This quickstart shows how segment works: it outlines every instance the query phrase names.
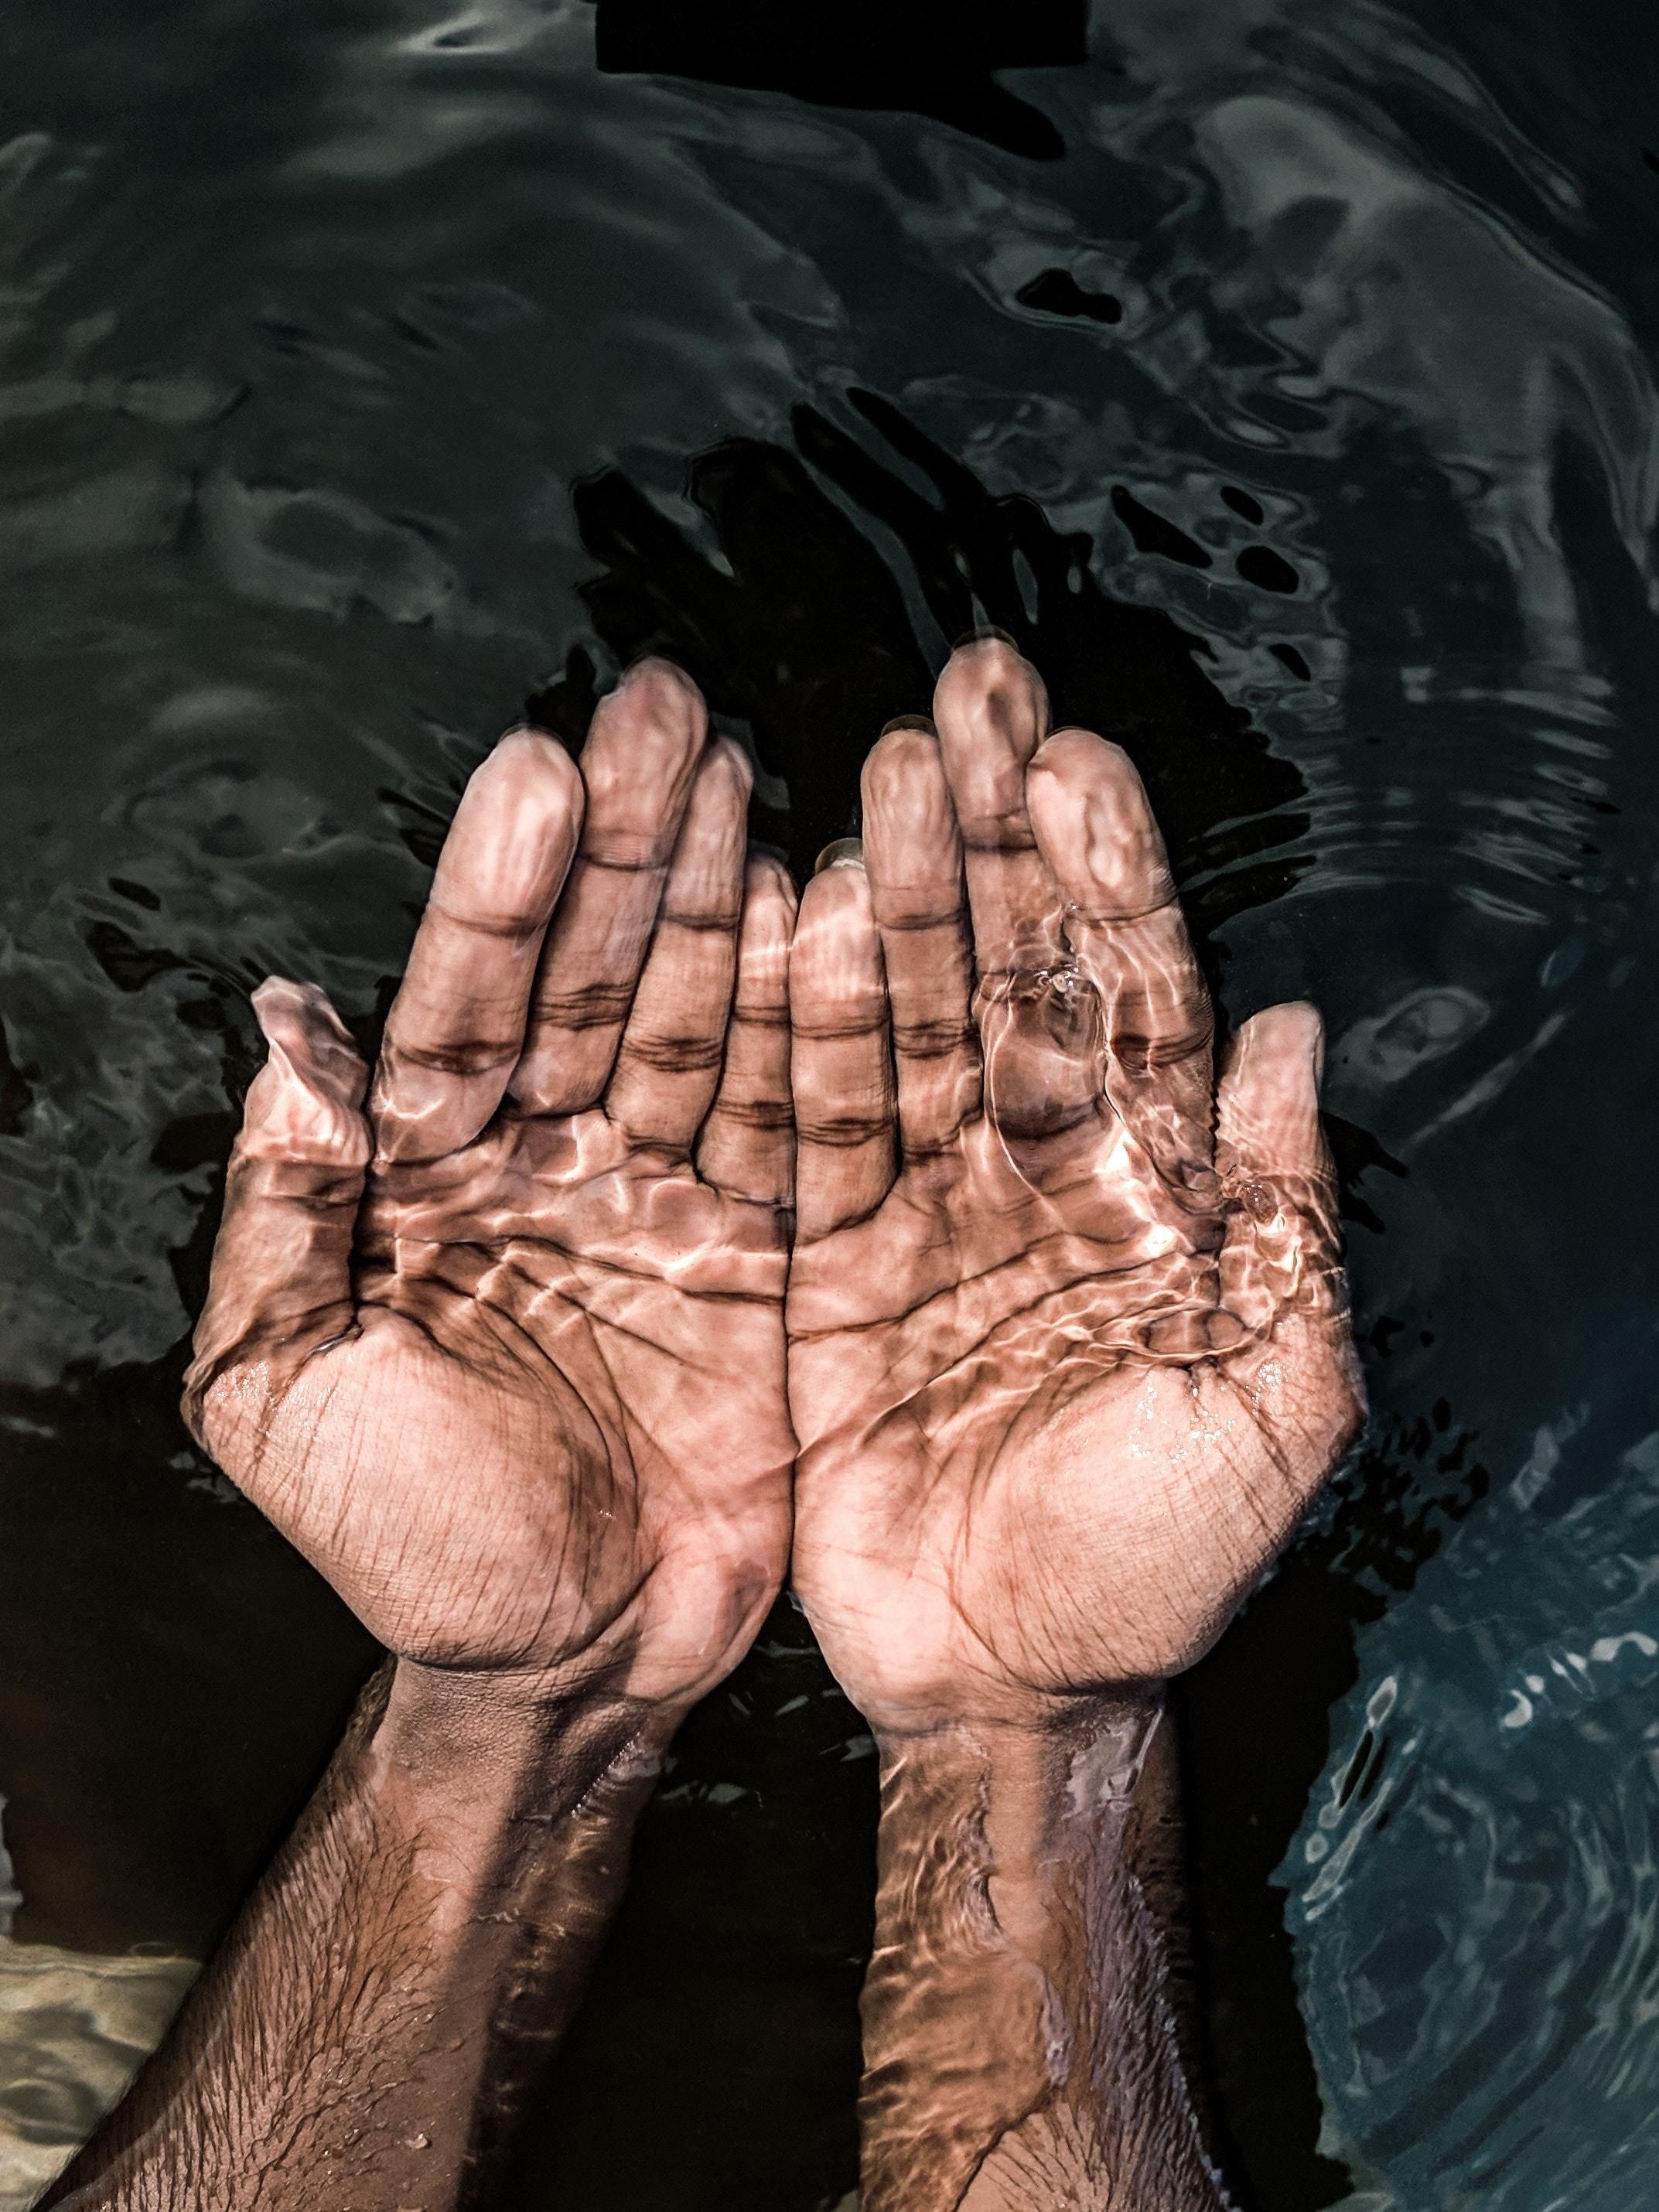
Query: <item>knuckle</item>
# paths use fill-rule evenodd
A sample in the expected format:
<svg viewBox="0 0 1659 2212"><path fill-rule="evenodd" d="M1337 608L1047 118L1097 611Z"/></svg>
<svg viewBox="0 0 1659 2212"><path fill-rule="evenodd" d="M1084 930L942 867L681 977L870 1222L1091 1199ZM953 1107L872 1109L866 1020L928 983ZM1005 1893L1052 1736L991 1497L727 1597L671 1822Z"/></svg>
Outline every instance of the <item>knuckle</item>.
<svg viewBox="0 0 1659 2212"><path fill-rule="evenodd" d="M632 1005L632 984L599 979L565 991L548 990L538 996L534 1007L534 1021L539 1025L578 1031L621 1024Z"/></svg>
<svg viewBox="0 0 1659 2212"><path fill-rule="evenodd" d="M520 1039L461 1038L419 1045L404 1039L388 1041L387 1060L393 1072L409 1066L463 1078L487 1074L514 1062L520 1052Z"/></svg>
<svg viewBox="0 0 1659 2212"><path fill-rule="evenodd" d="M809 1115L797 1123L802 1145L815 1145L835 1150L850 1150L874 1140L890 1131L890 1115L878 1109L848 1109L841 1113Z"/></svg>
<svg viewBox="0 0 1659 2212"><path fill-rule="evenodd" d="M683 1074L708 1072L719 1067L723 1056L724 1039L647 1030L628 1037L623 1048L625 1061L651 1073Z"/></svg>

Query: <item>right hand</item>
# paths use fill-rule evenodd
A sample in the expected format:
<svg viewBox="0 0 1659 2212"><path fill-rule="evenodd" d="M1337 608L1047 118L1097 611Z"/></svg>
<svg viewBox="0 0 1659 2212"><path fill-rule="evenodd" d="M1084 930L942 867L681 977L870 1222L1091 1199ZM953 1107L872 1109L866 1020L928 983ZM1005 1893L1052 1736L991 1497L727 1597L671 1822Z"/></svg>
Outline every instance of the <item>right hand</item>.
<svg viewBox="0 0 1659 2212"><path fill-rule="evenodd" d="M794 896L781 866L744 855L748 768L729 742L708 743L702 699L678 670L646 662L599 705L579 769L554 739L526 731L506 737L471 780L443 851L365 1111L368 1072L319 991L274 981L255 995L270 1056L249 1092L185 1402L193 1431L229 1476L326 1577L374 1634L404 1660L538 1696L593 1683L678 1711L707 1691L741 1657L778 1589L787 1554L793 1443L785 1402L782 1307L793 1160L787 1089L787 964Z"/></svg>
<svg viewBox="0 0 1659 2212"><path fill-rule="evenodd" d="M787 1307L791 1395L800 1448L793 1576L833 1671L880 1734L961 1721L1042 1725L1076 1699L1165 1678L1198 1658L1270 1559L1356 1430L1363 1401L1348 1336L1332 1180L1316 1113L1319 1020L1310 1006L1274 1006L1244 1024L1214 1085L1209 1008L1144 789L1123 752L1081 730L1048 735L1043 686L1012 647L988 641L958 652L939 683L934 721L884 736L864 771L864 845L816 875L803 899L790 970L799 1200Z"/></svg>

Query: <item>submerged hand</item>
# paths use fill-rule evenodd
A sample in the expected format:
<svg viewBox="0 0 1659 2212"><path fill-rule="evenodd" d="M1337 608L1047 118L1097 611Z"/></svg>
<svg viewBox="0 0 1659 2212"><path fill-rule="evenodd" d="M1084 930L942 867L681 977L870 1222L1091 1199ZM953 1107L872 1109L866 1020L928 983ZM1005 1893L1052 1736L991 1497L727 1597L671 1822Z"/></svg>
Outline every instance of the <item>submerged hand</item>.
<svg viewBox="0 0 1659 2212"><path fill-rule="evenodd" d="M1209 1008L1143 787L1121 750L1079 730L1047 735L1047 701L1036 675L1011 648L990 641L959 652L939 684L935 723L890 731L866 765L863 849L819 872L804 896L790 970L799 1205L788 1301L790 1397L800 1445L793 1576L836 1674L880 1732L957 1721L1040 1722L1079 1695L1169 1676L1199 1657L1284 1540L1358 1425L1362 1398L1347 1333L1332 1184L1316 1114L1320 1023L1308 1006L1275 1006L1244 1024L1212 1089Z"/></svg>
<svg viewBox="0 0 1659 2212"><path fill-rule="evenodd" d="M793 1160L787 1095L787 963L793 895L781 867L745 855L746 763L727 742L708 743L702 698L676 670L645 663L600 705L579 769L554 740L526 731L505 738L471 781L446 844L365 1111L366 1070L319 992L273 981L256 999L271 1054L250 1091L185 1401L194 1430L230 1476L330 1579L372 1632L403 1659L537 1690L593 1681L669 1707L690 1704L737 1662L777 1589L787 1551L793 1441L785 1404L782 1309Z"/></svg>

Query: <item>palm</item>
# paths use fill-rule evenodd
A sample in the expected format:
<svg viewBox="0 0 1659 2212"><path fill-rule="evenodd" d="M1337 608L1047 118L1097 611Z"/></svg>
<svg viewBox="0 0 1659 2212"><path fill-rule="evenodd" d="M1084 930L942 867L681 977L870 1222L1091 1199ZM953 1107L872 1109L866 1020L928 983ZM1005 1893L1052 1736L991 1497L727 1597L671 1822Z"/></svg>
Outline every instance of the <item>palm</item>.
<svg viewBox="0 0 1659 2212"><path fill-rule="evenodd" d="M896 1177L879 1132L881 1083L872 1052L860 1084L868 1128L844 1116L834 1156L814 1164L800 1069L803 1218L788 1297L791 1394L801 1447L794 1577L838 1674L863 1709L896 1724L946 1711L1017 1717L1059 1696L1173 1673L1200 1652L1291 1525L1352 1424L1354 1395L1342 1371L1327 1214L1311 1121L1309 1016L1286 1008L1254 1025L1256 1067L1218 1157L1212 1145L1207 1011L1171 903L1121 884L1055 885L1064 832L1038 811L1041 855L1020 823L970 845L966 861L977 957L976 1028L966 1020L971 978L958 861L938 787L948 768L955 803L975 830L973 746L983 744L984 660L966 702L942 686L939 749L924 733L903 731L878 749L866 779L865 866L818 879L802 913L794 994L811 1082L814 1036L836 1036L846 1079L849 1033L885 1030L866 1018L875 980L890 1000L900 1129L912 1121ZM1078 801L1073 779L1135 799L1121 757L1074 736L1045 750L1048 815ZM1289 1146L1273 1162L1239 1154L1238 1135ZM1063 909L1069 959L1040 941ZM963 1012L951 1037L945 1005L954 988Z"/></svg>
<svg viewBox="0 0 1659 2212"><path fill-rule="evenodd" d="M550 1053L532 1030L512 1075L515 1093L471 1136L490 1079L475 1035L434 1044L426 1024L454 1018L442 937L471 878L465 809L389 1036L374 1114L380 1145L354 1213L350 1275L325 1283L320 1250L305 1252L290 1279L313 1286L307 1326L283 1329L265 1358L255 1357L268 1316L248 1297L270 1220L257 1216L245 1260L233 1206L191 1392L213 1450L390 1648L424 1663L497 1672L602 1671L650 1698L693 1696L732 1662L775 1588L787 1541L791 1438L784 1402L781 1312L787 1190L775 1110L757 1158L769 1030L775 1032L788 916L773 871L744 919L747 958L729 1043L711 1055L699 1030L727 1025L742 875L742 780L726 755L708 755L692 794L654 942L598 1104L546 1111L536 1094L592 1082L593 1022ZM315 998L274 986L263 1004L277 1074L252 1098L240 1172L295 1173L299 1156L349 1163L368 1151L356 1103L362 1073ZM580 915L544 957L538 1000L553 1021L571 994L546 988L560 957L585 958ZM694 866L701 845L704 874L728 875L725 972ZM574 825L541 824L543 884L562 874ZM492 921L465 969L477 998L477 966L511 935ZM714 966L688 975L675 928L693 933ZM500 822L471 840L500 867ZM569 784L550 747L531 766ZM653 1096L679 1126L648 1125ZM463 1031L479 1028L483 1009L462 1003ZM677 1000L677 1035L653 1027ZM315 1293L331 1288L338 1304L320 1318Z"/></svg>
<svg viewBox="0 0 1659 2212"><path fill-rule="evenodd" d="M328 1559L341 1593L387 1645L427 1662L495 1667L546 1666L570 1650L605 1651L623 1636L649 1647L652 1674L690 1668L734 1642L760 1595L769 1595L787 1528L781 1297L785 1253L775 1213L708 1188L690 1170L636 1156L600 1114L566 1121L503 1121L466 1153L374 1177L366 1200L356 1334L324 1354L312 1372L325 1417L276 1415L271 1441L293 1483L278 1516L301 1550ZM400 1529L396 1585L382 1593L383 1560L392 1528Z"/></svg>

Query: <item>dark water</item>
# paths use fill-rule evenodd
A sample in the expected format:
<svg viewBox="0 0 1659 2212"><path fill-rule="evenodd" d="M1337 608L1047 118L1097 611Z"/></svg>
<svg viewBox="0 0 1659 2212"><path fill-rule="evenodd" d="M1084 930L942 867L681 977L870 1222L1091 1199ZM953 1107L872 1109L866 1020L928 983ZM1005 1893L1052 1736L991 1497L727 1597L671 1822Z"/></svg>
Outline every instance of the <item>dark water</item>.
<svg viewBox="0 0 1659 2212"><path fill-rule="evenodd" d="M1184 1692L1194 1881L1220 2130L1242 2191L1266 2209L1638 2212L1659 2187L1659 1430L1649 1141L1656 1063L1654 525L1659 491L1659 25L1600 0L1332 7L1308 0L1144 0L957 9L906 51L890 5L777 32L778 8L653 13L641 0L0 0L0 594L7 929L0 959L5 1474L0 1495L0 1771L21 1944L203 1954L323 1760L368 1654L331 1596L188 1448L172 1405L253 1032L246 994L270 969L317 980L372 1034L464 775L522 705L570 731L618 665L647 647L680 657L762 765L757 828L801 865L848 824L861 752L962 634L988 617L1040 660L1060 713L1122 738L1152 785L1228 1017L1304 992L1323 1006L1374 1426L1298 1547ZM757 1655L685 1733L596 1996L532 2130L512 2203L605 2212L818 2212L854 2186L855 1993L870 1911L871 1747L784 1606ZM68 2142L94 2114L61 2004L0 2095L14 2142Z"/></svg>

